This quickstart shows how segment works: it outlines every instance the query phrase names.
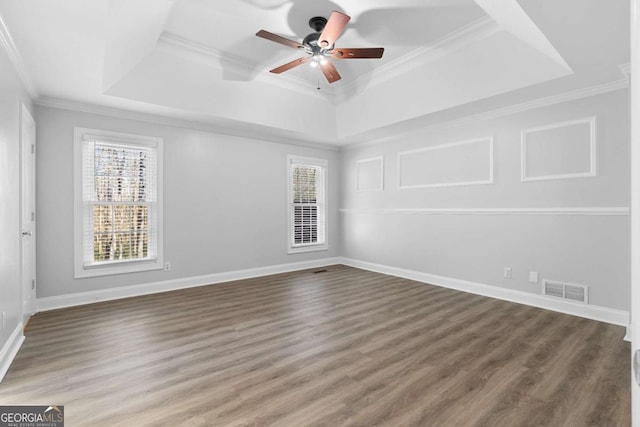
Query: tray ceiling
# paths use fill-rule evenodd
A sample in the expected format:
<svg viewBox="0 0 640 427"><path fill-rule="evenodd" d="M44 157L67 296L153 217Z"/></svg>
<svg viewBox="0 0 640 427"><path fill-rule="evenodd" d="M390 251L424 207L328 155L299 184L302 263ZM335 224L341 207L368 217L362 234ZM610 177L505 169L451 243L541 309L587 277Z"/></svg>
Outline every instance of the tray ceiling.
<svg viewBox="0 0 640 427"><path fill-rule="evenodd" d="M549 94L620 79L618 65L629 61L628 6L625 2L603 2L599 0L373 0L365 2L262 0L215 2L203 0L49 0L5 1L0 1L0 15L42 104L62 103L115 108L215 125L232 133L305 142L345 145L370 139L406 124L420 125L423 119L485 102L487 107L500 106L500 102L522 102L536 94ZM386 47L382 60L335 61L343 79L329 86L318 69L302 65L279 76L267 71L301 55L294 50L254 36L262 28L297 41L312 31L306 22L313 16L328 16L335 9L351 16L351 22L336 44L340 47Z"/></svg>

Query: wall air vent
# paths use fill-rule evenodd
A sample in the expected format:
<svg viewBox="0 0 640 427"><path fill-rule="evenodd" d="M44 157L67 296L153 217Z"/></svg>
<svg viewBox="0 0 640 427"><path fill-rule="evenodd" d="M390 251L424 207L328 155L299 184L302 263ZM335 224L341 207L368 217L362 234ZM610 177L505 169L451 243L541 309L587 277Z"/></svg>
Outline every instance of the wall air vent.
<svg viewBox="0 0 640 427"><path fill-rule="evenodd" d="M542 291L543 295L584 303L588 303L588 289L586 286L547 280L543 280L543 284Z"/></svg>

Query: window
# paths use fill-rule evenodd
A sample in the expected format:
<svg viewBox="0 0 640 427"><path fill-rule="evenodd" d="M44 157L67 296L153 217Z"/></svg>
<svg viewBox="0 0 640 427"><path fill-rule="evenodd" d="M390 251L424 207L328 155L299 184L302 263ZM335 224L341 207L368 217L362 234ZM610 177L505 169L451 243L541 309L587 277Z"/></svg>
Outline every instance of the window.
<svg viewBox="0 0 640 427"><path fill-rule="evenodd" d="M75 128L75 277L86 277L158 269L163 268L162 251L162 139L80 128Z"/></svg>
<svg viewBox="0 0 640 427"><path fill-rule="evenodd" d="M326 238L326 179L327 161L322 159L313 159L288 156L288 188L289 220L289 253L315 251L328 249Z"/></svg>

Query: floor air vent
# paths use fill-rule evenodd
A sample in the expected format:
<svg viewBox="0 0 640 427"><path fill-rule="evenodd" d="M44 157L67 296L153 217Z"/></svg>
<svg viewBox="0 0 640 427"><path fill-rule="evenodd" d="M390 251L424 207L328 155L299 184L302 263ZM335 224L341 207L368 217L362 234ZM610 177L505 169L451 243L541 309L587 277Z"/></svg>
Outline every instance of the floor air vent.
<svg viewBox="0 0 640 427"><path fill-rule="evenodd" d="M586 286L546 280L543 280L543 295L559 298L567 299L573 301L584 303L588 303L588 289Z"/></svg>

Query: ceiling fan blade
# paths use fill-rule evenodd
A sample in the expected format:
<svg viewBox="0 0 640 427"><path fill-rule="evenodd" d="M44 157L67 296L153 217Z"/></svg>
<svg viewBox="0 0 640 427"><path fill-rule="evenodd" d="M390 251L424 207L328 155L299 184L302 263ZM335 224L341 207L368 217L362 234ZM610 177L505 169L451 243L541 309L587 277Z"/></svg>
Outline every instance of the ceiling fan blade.
<svg viewBox="0 0 640 427"><path fill-rule="evenodd" d="M318 45L322 48L327 48L333 45L338 37L342 34L347 24L351 18L347 15L336 11L333 11L318 40Z"/></svg>
<svg viewBox="0 0 640 427"><path fill-rule="evenodd" d="M295 60L280 66L269 71L272 73L279 74L302 64L309 61L312 57L302 57L304 58L299 58Z"/></svg>
<svg viewBox="0 0 640 427"><path fill-rule="evenodd" d="M337 59L367 58L381 58L384 52L384 48L335 48L331 53L332 58Z"/></svg>
<svg viewBox="0 0 640 427"><path fill-rule="evenodd" d="M335 67L332 62L328 61L327 60L326 64L320 66L320 67L328 82L331 83L341 79L340 75Z"/></svg>
<svg viewBox="0 0 640 427"><path fill-rule="evenodd" d="M304 47L302 44L270 32L263 30L261 30L256 33L256 36L278 43L282 44L289 47L303 49Z"/></svg>

